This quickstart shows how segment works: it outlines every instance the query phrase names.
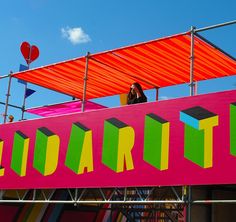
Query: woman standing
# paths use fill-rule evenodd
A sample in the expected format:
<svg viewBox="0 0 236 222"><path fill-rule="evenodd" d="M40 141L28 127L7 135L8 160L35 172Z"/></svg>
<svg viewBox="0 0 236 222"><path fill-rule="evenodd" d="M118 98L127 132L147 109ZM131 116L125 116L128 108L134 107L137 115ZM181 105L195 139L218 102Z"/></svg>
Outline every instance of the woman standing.
<svg viewBox="0 0 236 222"><path fill-rule="evenodd" d="M147 102L147 98L144 93L140 84L136 82L132 84L130 90L128 94L128 102L126 103L130 104L133 104Z"/></svg>

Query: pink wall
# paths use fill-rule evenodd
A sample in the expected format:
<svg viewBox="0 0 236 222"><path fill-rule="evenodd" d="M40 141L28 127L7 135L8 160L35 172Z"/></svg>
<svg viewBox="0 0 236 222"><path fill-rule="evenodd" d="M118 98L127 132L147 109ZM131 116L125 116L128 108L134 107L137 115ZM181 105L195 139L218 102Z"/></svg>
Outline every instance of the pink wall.
<svg viewBox="0 0 236 222"><path fill-rule="evenodd" d="M234 174L234 169L236 165L236 158L230 154L229 122L229 111L230 103L236 102L236 90L223 92L171 100L126 106L83 113L44 118L0 125L0 139L4 141L1 165L5 168L4 176L0 176L0 189L38 188L99 187L112 187L174 185L215 184L236 184L236 174ZM180 121L180 111L190 108L196 106L200 106L218 115L219 119L219 124L213 128L213 166L208 168L204 168L190 161L184 157L184 123ZM134 169L118 173L115 172L102 163L102 149L103 143L104 119L116 118L130 126L134 129L135 135L135 142L132 150L132 154ZM145 115L149 113L153 113L170 122L169 160L168 169L161 171L147 163L143 159L144 129ZM72 123L79 122L88 128L92 129L93 139L93 161L94 171L78 175L65 166L65 157L69 141ZM44 176L33 168L33 161L36 130L41 127L46 127L60 137L60 145L58 165L56 170L52 175ZM26 175L21 177L10 168L14 134L18 129L30 138L27 164Z"/></svg>

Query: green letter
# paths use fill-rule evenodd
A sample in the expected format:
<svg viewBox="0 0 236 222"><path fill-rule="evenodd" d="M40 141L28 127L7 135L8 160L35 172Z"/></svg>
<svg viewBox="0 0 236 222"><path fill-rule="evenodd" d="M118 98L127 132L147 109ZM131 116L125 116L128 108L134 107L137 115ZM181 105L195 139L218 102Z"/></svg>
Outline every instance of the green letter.
<svg viewBox="0 0 236 222"><path fill-rule="evenodd" d="M93 171L93 167L92 136L92 131L78 122L72 125L72 128L67 152L66 157L65 165L77 174L83 174L85 169L86 168L87 168L87 172L89 172Z"/></svg>
<svg viewBox="0 0 236 222"><path fill-rule="evenodd" d="M168 169L169 144L169 122L165 120L154 114L151 113L146 115L145 119L144 146L144 160L153 166L160 170L164 170Z"/></svg>
<svg viewBox="0 0 236 222"><path fill-rule="evenodd" d="M16 131L14 137L14 141L12 153L11 168L20 176L25 176L26 174L26 170L28 154L29 142L29 138L21 132L20 131Z"/></svg>
<svg viewBox="0 0 236 222"><path fill-rule="evenodd" d="M215 114L201 107L197 106L181 111L180 114L180 120L185 123L185 128L184 151L184 156L191 161L204 168L212 167L213 163L212 164L213 148L213 127L218 125L218 116Z"/></svg>
<svg viewBox="0 0 236 222"><path fill-rule="evenodd" d="M127 170L131 170L134 168L133 163L131 152L132 149L134 144L134 132L133 128L129 126L115 118L112 118L105 121L104 128L103 149L102 158L102 162L111 169L115 171L116 172L123 172L124 170L124 163L126 163L126 168Z"/></svg>
<svg viewBox="0 0 236 222"><path fill-rule="evenodd" d="M36 135L36 139L34 155L34 160L33 164L34 168L38 170L41 174L45 176L50 175L54 173L57 167L58 162L59 146L60 142L59 137L52 132L48 129L44 127L38 129Z"/></svg>
<svg viewBox="0 0 236 222"><path fill-rule="evenodd" d="M231 104L230 105L230 151L231 155L236 156L236 102Z"/></svg>

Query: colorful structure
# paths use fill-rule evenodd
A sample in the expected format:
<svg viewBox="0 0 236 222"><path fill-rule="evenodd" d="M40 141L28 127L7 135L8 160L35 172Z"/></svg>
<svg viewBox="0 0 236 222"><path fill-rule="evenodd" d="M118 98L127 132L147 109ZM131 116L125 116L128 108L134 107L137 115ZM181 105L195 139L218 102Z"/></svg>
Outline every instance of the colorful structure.
<svg viewBox="0 0 236 222"><path fill-rule="evenodd" d="M89 53L83 57L9 75L9 86L6 100L5 118L6 116L10 91L11 79L15 78L39 85L77 98L79 101L27 110L45 117L33 120L23 121L0 125L0 189L4 190L0 202L4 203L10 197L12 202L37 203L28 215L15 210L26 221L35 220L56 221L68 217L66 207L59 205L67 203L79 204L80 208L76 213L85 221L133 221L153 217L155 221L168 220L176 222L191 220L191 206L194 202L191 198L191 186L229 184L236 184L236 176L230 171L236 165L236 133L236 90L199 95L194 95L195 82L212 78L236 75L236 60L198 34L202 30L193 28L189 32L92 55ZM90 102L89 99L125 93L127 86L136 81L140 83L144 89L151 89L185 83L190 85L190 97L125 106L110 109ZM133 208L129 211L122 209L128 205L134 206L142 204L138 211ZM158 197L159 189L168 191L166 196L162 198ZM164 211L156 207L161 204L165 207ZM92 212L84 214L83 207ZM91 207L98 204L100 208L95 210ZM7 190L21 190L13 194ZM114 204L123 206L113 209ZM53 203L54 209L47 204ZM28 208L26 203L22 209ZM103 212L108 209L111 213Z"/></svg>

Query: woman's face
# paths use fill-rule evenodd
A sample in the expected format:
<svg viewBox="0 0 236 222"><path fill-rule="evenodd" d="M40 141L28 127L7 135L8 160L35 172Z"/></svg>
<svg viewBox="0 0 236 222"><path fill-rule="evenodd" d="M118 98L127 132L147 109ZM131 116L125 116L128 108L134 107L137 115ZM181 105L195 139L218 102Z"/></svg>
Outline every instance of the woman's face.
<svg viewBox="0 0 236 222"><path fill-rule="evenodd" d="M133 84L131 87L131 94L133 94L134 96L135 92L135 86Z"/></svg>

